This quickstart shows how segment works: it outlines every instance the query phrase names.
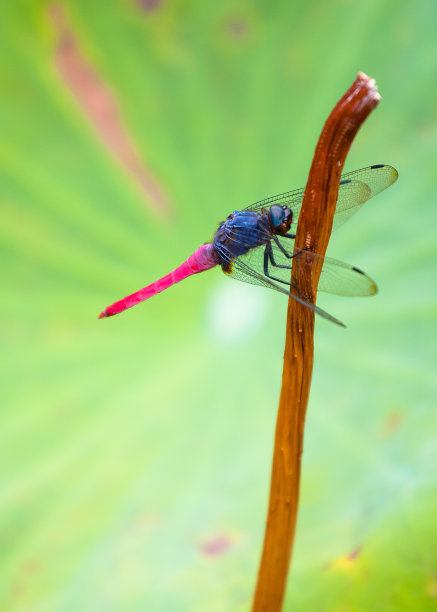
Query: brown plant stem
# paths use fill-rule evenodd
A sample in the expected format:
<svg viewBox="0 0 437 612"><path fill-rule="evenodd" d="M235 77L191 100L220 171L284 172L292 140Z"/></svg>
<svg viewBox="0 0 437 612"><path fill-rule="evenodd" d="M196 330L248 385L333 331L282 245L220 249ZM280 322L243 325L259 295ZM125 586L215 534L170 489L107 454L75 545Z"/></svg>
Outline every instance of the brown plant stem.
<svg viewBox="0 0 437 612"><path fill-rule="evenodd" d="M268 512L264 542L252 612L275 612L281 610L294 538L298 505L301 460L305 417L309 393L313 363L314 312L289 298L282 384L277 419ZM297 228L296 249L306 248L324 256L331 232L341 174L347 153L359 128L380 99L373 80L360 72L356 80L336 105L325 123L315 151L307 183ZM318 260L313 263L302 256L293 259L292 282L298 287L300 292L315 302L322 263Z"/></svg>

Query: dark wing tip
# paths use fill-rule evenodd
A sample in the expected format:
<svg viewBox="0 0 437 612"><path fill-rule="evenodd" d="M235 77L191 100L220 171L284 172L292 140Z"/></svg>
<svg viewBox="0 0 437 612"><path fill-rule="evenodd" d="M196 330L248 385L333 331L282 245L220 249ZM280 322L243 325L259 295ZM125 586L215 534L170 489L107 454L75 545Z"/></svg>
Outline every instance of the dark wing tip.
<svg viewBox="0 0 437 612"><path fill-rule="evenodd" d="M386 164L375 164L370 166L370 169L378 169L385 168L392 171L393 173L394 178L392 182L390 185L392 184L398 179L399 175L398 171L393 166Z"/></svg>
<svg viewBox="0 0 437 612"><path fill-rule="evenodd" d="M351 268L358 273L363 274L361 275L365 275L365 273L360 269L354 266Z"/></svg>
<svg viewBox="0 0 437 612"><path fill-rule="evenodd" d="M378 293L378 288L376 284L365 272L358 268L354 266L352 266L352 270L366 277L370 283L370 287L368 293L365 295L369 296L372 296Z"/></svg>

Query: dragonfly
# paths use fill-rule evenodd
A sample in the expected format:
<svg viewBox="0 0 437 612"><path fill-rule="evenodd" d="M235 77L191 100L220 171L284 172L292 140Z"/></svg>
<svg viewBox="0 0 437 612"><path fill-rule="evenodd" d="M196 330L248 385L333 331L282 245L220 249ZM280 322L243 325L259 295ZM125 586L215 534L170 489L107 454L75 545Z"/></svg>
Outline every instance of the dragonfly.
<svg viewBox="0 0 437 612"><path fill-rule="evenodd" d="M322 317L344 327L343 323L310 301L291 284L291 270L293 259L304 255L306 259L314 261L322 256L307 250L297 250L294 245L298 218L302 203L305 189L302 188L266 198L231 214L218 227L211 242L200 245L186 261L162 278L109 306L101 312L99 318L111 317L157 294L190 276L220 266L225 275L253 284L276 290L296 300ZM370 199L393 184L399 176L395 168L384 164L377 164L341 175L333 225L333 231L344 224ZM378 292L374 281L360 269L352 265L325 256L318 287L322 291L345 296L371 296Z"/></svg>

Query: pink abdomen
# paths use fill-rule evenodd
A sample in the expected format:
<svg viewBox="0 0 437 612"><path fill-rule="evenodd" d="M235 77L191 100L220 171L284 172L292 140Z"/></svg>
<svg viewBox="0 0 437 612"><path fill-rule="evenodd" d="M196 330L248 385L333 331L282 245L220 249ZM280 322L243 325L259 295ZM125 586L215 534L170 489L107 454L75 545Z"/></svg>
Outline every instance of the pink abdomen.
<svg viewBox="0 0 437 612"><path fill-rule="evenodd" d="M112 316L121 312L149 298L191 275L199 273L218 265L219 259L217 254L212 244L206 244L201 246L182 264L177 268L162 278L140 290L116 302L104 310L98 317L101 318Z"/></svg>

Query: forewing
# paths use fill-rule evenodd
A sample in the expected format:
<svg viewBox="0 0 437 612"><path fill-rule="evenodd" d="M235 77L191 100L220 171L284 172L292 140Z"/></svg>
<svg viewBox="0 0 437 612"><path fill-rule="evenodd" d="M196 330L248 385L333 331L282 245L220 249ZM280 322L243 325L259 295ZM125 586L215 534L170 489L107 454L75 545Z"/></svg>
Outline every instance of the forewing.
<svg viewBox="0 0 437 612"><path fill-rule="evenodd" d="M359 181L365 183L369 188L371 192L371 197L373 197L392 185L398 179L398 172L391 166L383 164L377 164L347 173L346 173L341 176L341 181L350 180Z"/></svg>
<svg viewBox="0 0 437 612"><path fill-rule="evenodd" d="M390 186L398 179L398 173L394 168L388 165L379 164L371 166L342 175L340 183L338 196L333 224L333 230L339 227L358 211L365 202Z"/></svg>
<svg viewBox="0 0 437 612"><path fill-rule="evenodd" d="M267 209L274 204L282 206L286 206L293 211L293 221L289 231L294 234L297 227L297 222L302 202L305 188L302 188L266 198L247 207L243 210L248 210L257 212L261 212L263 208Z"/></svg>
<svg viewBox="0 0 437 612"><path fill-rule="evenodd" d="M379 164L371 166L342 175L340 184L333 225L333 229L337 229L356 213L367 200L376 195L394 183L398 177L397 171L391 166ZM245 210L251 210L259 212L264 208L268 208L274 204L288 206L293 212L293 223L290 229L290 233L296 233L297 223L305 189L298 189L270 197L248 206Z"/></svg>

